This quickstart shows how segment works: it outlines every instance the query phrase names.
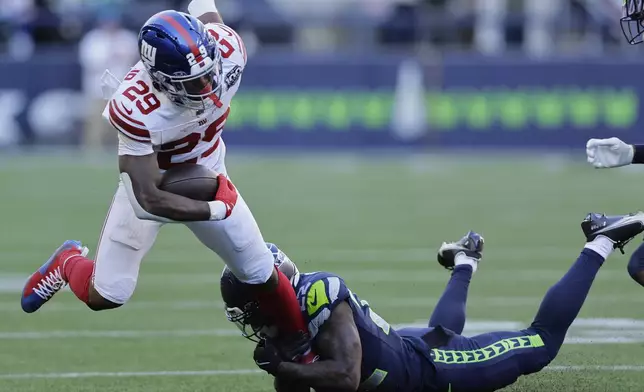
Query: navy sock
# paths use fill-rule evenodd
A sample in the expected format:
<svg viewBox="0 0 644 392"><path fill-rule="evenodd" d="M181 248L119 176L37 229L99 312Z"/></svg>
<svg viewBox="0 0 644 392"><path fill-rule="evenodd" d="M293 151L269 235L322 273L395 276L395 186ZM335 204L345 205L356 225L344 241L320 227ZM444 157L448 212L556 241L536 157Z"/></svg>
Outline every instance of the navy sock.
<svg viewBox="0 0 644 392"><path fill-rule="evenodd" d="M429 327L433 327L440 325L461 335L465 324L466 316L466 304L469 285L473 272L472 267L468 265L459 265L454 268L450 279L429 320Z"/></svg>
<svg viewBox="0 0 644 392"><path fill-rule="evenodd" d="M629 261L628 266L628 272L631 277L638 283L644 287L644 242L638 248L632 255Z"/></svg>
<svg viewBox="0 0 644 392"><path fill-rule="evenodd" d="M531 327L537 329L545 344L552 359L556 356L563 342L568 329L581 309L597 273L604 262L604 258L592 250L584 249L576 261L565 275L553 286L547 292L541 304L537 314Z"/></svg>

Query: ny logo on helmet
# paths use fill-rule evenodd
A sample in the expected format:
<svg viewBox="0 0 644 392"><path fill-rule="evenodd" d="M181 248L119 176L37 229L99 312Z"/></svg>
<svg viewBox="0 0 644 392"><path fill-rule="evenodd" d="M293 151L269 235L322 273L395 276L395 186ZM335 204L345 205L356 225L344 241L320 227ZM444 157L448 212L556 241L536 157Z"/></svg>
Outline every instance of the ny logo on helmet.
<svg viewBox="0 0 644 392"><path fill-rule="evenodd" d="M149 66L154 67L156 58L157 49L148 43L144 39L141 43L141 60Z"/></svg>

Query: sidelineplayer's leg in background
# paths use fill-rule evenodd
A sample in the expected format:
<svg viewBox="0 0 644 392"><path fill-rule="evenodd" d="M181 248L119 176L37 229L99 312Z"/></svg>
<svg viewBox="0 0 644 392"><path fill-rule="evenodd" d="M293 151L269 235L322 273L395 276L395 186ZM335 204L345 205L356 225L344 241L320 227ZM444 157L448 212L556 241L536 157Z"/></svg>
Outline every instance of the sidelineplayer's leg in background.
<svg viewBox="0 0 644 392"><path fill-rule="evenodd" d="M630 276L638 283L644 287L644 243L642 243L633 254L632 254L628 264L628 271Z"/></svg>
<svg viewBox="0 0 644 392"><path fill-rule="evenodd" d="M456 243L443 243L439 250L438 257L439 263L452 271L450 279L441 297L436 305L429 321L429 327L434 327L440 325L459 334L463 331L466 319L466 303L470 281L477 268L482 255L484 240L478 233L470 232Z"/></svg>
<svg viewBox="0 0 644 392"><path fill-rule="evenodd" d="M607 257L613 252L616 247L621 247L644 230L644 213L613 217L590 213L582 223L582 229L588 241L578 258L565 275L554 285L549 289L544 298L530 328L537 331L541 337L552 360L556 356L564 340L567 331L581 309L592 285L596 275Z"/></svg>

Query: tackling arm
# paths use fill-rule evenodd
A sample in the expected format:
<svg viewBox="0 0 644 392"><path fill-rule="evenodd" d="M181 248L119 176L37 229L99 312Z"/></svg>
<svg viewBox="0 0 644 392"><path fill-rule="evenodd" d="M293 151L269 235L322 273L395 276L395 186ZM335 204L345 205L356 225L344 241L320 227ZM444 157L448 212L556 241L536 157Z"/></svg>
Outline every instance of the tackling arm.
<svg viewBox="0 0 644 392"><path fill-rule="evenodd" d="M201 22L205 24L214 23L224 24L223 20L215 5L215 0L192 0L188 6L188 10L191 15L198 18Z"/></svg>
<svg viewBox="0 0 644 392"><path fill-rule="evenodd" d="M349 303L343 302L336 307L316 338L316 348L322 359L310 364L302 364L287 362L283 362L278 366L277 375L280 379L290 379L307 385L317 390L324 389L355 392L359 386L361 373L362 351L360 339Z"/></svg>
<svg viewBox="0 0 644 392"><path fill-rule="evenodd" d="M136 216L140 219L168 222L177 221L203 221L211 219L211 210L208 202L195 200L160 190L157 186L160 176L156 153L140 156L128 155L119 155L119 167L121 174L121 178L128 192L128 196L133 206Z"/></svg>

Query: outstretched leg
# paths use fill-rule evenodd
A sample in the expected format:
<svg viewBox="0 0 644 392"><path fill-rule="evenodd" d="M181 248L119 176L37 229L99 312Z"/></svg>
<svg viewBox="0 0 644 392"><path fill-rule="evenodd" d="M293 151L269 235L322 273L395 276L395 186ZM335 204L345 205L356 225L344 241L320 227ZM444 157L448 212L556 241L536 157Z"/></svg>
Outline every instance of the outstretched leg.
<svg viewBox="0 0 644 392"><path fill-rule="evenodd" d="M469 284L473 274L476 270L481 259L484 241L479 234L471 231L457 242L442 244L438 252L438 262L447 269L452 270L450 279L430 318L427 328L406 328L398 330L401 335L421 337L434 327L441 326L458 334L462 333L466 318L466 306Z"/></svg>
<svg viewBox="0 0 644 392"><path fill-rule="evenodd" d="M597 273L605 260L617 247L621 248L635 236L644 230L644 212L625 216L607 217L603 215L589 214L581 224L588 241L579 257L562 279L549 289L542 302L530 329L535 330L542 339L551 358L554 359L563 343L567 331L581 309Z"/></svg>
<svg viewBox="0 0 644 392"><path fill-rule="evenodd" d="M608 238L601 236L588 243L568 272L554 285L549 289L544 298L530 328L537 330L549 352L549 356L554 359L563 343L567 331L581 309L597 273L607 257L613 251L613 244Z"/></svg>
<svg viewBox="0 0 644 392"><path fill-rule="evenodd" d="M36 311L48 301L67 284L75 295L92 310L105 310L119 307L127 302L135 290L141 261L154 243L162 224L157 222L140 220L136 217L123 185L119 184L99 238L95 261L86 257L88 251L78 241L67 241L30 277L25 286L21 300L21 305L24 311L30 313Z"/></svg>
<svg viewBox="0 0 644 392"><path fill-rule="evenodd" d="M431 327L442 326L453 331L458 334L462 334L466 319L466 304L469 285L473 272L473 267L469 265L465 264L455 266L450 279L445 290L438 301L430 318L428 326Z"/></svg>
<svg viewBox="0 0 644 392"><path fill-rule="evenodd" d="M577 260L559 282L552 286L545 296L533 323L530 327L522 331L494 332L471 337L457 336L452 337L447 344L430 350L436 371L438 387L456 392L489 392L498 390L512 384L521 376L540 371L555 358L563 342L568 329L581 309L596 275L607 256L613 252L614 248L621 248L636 235L644 231L644 212L632 215L613 217L591 214L582 223L582 228L588 241Z"/></svg>
<svg viewBox="0 0 644 392"><path fill-rule="evenodd" d="M446 268L452 270L451 277L429 320L429 327L442 326L460 335L463 331L466 319L466 304L470 280L477 268L482 256L484 241L483 236L471 231L456 243L443 243L438 252L438 262Z"/></svg>

